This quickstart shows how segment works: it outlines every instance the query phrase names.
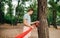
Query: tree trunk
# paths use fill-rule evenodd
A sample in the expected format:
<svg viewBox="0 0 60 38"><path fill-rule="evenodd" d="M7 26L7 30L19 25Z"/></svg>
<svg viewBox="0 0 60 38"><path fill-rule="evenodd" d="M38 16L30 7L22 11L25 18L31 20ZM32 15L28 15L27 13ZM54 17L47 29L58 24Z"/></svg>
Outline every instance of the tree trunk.
<svg viewBox="0 0 60 38"><path fill-rule="evenodd" d="M0 3L0 23L4 23L4 11L3 13L4 9L3 11L4 4L2 2L4 1L1 0Z"/></svg>
<svg viewBox="0 0 60 38"><path fill-rule="evenodd" d="M57 10L53 9L53 25L57 30L56 19L56 11Z"/></svg>
<svg viewBox="0 0 60 38"><path fill-rule="evenodd" d="M38 28L38 38L49 38L48 25L46 16L46 12L47 4L47 0L38 0L38 8L39 18L40 24Z"/></svg>

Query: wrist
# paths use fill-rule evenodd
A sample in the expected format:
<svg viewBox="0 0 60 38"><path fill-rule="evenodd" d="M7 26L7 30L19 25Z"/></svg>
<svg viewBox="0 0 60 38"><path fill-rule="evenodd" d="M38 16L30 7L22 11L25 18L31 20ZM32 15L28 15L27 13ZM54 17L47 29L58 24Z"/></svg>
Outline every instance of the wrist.
<svg viewBox="0 0 60 38"><path fill-rule="evenodd" d="M35 27L31 26L29 27L33 28Z"/></svg>

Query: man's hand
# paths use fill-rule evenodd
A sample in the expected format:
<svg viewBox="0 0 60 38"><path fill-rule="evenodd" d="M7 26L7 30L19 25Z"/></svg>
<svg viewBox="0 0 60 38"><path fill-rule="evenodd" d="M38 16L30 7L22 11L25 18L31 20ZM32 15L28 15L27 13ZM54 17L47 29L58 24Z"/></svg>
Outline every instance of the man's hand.
<svg viewBox="0 0 60 38"><path fill-rule="evenodd" d="M33 29L36 28L34 24L33 26L29 26Z"/></svg>
<svg viewBox="0 0 60 38"><path fill-rule="evenodd" d="M35 23L31 25L37 27L38 27L40 23L38 22L40 21L35 21Z"/></svg>
<svg viewBox="0 0 60 38"><path fill-rule="evenodd" d="M31 22L31 24L33 24L37 22L40 22L38 21L34 21L36 22Z"/></svg>
<svg viewBox="0 0 60 38"><path fill-rule="evenodd" d="M31 26L29 26L33 29L35 27Z"/></svg>
<svg viewBox="0 0 60 38"><path fill-rule="evenodd" d="M35 23L38 22L40 21L35 21Z"/></svg>

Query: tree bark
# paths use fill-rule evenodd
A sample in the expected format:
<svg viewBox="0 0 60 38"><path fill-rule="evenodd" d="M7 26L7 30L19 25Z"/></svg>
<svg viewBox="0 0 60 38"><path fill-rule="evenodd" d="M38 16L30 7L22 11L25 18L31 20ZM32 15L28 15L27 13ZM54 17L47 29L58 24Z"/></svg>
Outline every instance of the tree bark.
<svg viewBox="0 0 60 38"><path fill-rule="evenodd" d="M46 16L46 12L47 4L47 0L38 0L38 12L40 24L38 28L38 38L49 38L48 25Z"/></svg>

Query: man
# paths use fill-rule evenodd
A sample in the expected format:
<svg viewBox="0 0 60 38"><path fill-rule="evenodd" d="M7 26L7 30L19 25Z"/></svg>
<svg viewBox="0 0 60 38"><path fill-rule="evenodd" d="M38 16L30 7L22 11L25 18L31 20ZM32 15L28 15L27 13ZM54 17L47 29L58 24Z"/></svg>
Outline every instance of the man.
<svg viewBox="0 0 60 38"><path fill-rule="evenodd" d="M29 27L35 28L30 25L36 22L32 22L31 24L31 19L30 15L33 14L33 9L30 9L26 12L29 12L25 14L23 18L24 28L23 27L23 32L27 30L28 30ZM27 34L24 38L27 38L31 36L31 32Z"/></svg>

